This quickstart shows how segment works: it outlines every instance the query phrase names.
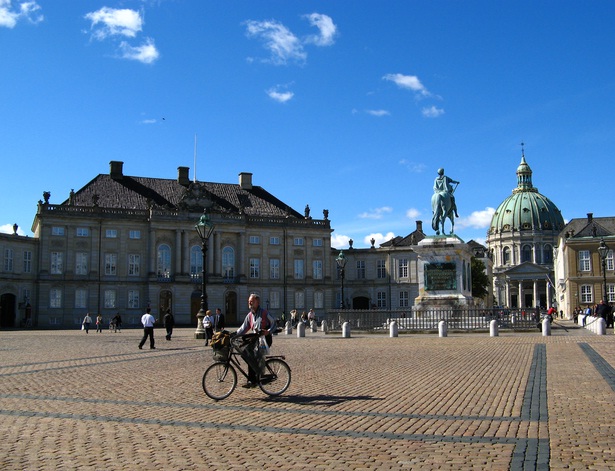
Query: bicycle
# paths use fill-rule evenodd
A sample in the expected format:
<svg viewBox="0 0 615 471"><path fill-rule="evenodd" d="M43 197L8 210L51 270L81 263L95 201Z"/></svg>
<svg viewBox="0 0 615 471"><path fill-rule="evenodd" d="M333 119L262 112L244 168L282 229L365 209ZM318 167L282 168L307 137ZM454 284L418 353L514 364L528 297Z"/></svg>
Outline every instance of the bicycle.
<svg viewBox="0 0 615 471"><path fill-rule="evenodd" d="M256 348L260 334L250 334L233 337L226 333L230 337L229 345L219 349L214 349L214 357L217 361L208 367L204 373L202 381L202 386L206 395L216 401L225 399L235 390L238 381L237 370L248 380L248 372L243 369L237 357L241 355L244 348ZM291 381L291 369L285 361L285 357L281 355L269 355L264 358L264 366L258 374L257 384L264 393L272 397L279 396L287 390Z"/></svg>

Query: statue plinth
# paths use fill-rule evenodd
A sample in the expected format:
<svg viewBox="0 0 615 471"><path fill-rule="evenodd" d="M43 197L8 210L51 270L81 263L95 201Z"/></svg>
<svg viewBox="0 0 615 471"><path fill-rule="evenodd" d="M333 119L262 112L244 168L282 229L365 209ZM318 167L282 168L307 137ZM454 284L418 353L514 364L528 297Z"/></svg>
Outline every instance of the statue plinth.
<svg viewBox="0 0 615 471"><path fill-rule="evenodd" d="M471 292L471 264L472 252L469 246L454 234L445 236L429 236L420 241L414 250L418 256L419 296L415 299L413 310L418 311L443 309L470 306L474 304Z"/></svg>

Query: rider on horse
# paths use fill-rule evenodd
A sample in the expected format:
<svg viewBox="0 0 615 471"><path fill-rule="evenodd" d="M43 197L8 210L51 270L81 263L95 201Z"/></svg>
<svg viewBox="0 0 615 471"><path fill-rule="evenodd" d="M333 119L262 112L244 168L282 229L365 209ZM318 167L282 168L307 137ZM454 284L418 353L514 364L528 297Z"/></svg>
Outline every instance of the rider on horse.
<svg viewBox="0 0 615 471"><path fill-rule="evenodd" d="M454 191L452 184L459 184L459 182L452 179L444 175L444 169L440 168L438 171L438 177L435 179L433 188L435 193L448 193L450 197L452 205L451 204L451 209L454 213L457 218L459 217L453 193Z"/></svg>

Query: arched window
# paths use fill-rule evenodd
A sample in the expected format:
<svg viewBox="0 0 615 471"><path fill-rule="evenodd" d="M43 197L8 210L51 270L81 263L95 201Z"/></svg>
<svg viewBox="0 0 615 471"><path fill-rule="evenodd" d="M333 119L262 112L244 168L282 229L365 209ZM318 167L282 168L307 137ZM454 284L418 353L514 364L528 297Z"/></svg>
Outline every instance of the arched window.
<svg viewBox="0 0 615 471"><path fill-rule="evenodd" d="M222 249L222 269L223 277L228 279L229 278L234 278L235 258L234 250L231 246L227 246Z"/></svg>
<svg viewBox="0 0 615 471"><path fill-rule="evenodd" d="M502 264L505 265L509 265L511 262L510 252L510 248L508 247L504 247L502 251Z"/></svg>
<svg viewBox="0 0 615 471"><path fill-rule="evenodd" d="M551 264L553 261L553 247L546 243L543 249L543 256L542 263L547 264Z"/></svg>
<svg viewBox="0 0 615 471"><path fill-rule="evenodd" d="M192 246L190 250L190 274L194 276L195 275L201 275L203 267L202 264L203 260L202 249L200 246Z"/></svg>
<svg viewBox="0 0 615 471"><path fill-rule="evenodd" d="M171 274L171 250L168 244L162 244L158 247L157 260L157 276L169 277Z"/></svg>
<svg viewBox="0 0 615 471"><path fill-rule="evenodd" d="M527 244L523 245L521 255L521 262L531 262L532 260L532 249L531 245Z"/></svg>

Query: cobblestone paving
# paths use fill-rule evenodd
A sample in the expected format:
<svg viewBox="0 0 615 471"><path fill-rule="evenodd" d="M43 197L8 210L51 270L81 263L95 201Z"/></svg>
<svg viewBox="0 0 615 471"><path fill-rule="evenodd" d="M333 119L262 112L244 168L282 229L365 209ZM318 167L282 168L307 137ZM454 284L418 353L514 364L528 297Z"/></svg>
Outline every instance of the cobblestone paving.
<svg viewBox="0 0 615 471"><path fill-rule="evenodd" d="M615 455L615 347L613 335L597 336L584 330L555 328L549 338L537 332L503 333L494 338L487 334L401 335L397 338L353 332L351 338L307 332L305 339L290 335L277 335L272 353L285 355L292 369L292 384L286 394L271 400L259 390L238 388L226 401L214 402L202 393L201 378L206 366L212 363L211 350L193 338L193 329L177 329L172 341L166 343L161 329L157 330L157 350L137 350L141 330L84 334L80 331L0 331L0 470L192 470L211 469L312 470L507 469L614 469Z"/></svg>

